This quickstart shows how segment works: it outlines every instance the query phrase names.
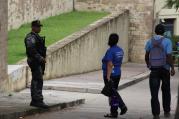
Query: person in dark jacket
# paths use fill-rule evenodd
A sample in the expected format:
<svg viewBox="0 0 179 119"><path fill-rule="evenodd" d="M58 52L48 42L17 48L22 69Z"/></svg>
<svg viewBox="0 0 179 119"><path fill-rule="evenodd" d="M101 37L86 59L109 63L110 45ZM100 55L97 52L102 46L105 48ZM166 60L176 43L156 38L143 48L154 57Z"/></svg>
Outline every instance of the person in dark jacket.
<svg viewBox="0 0 179 119"><path fill-rule="evenodd" d="M33 106L43 108L48 108L48 107L43 101L42 89L43 87L43 76L45 69L46 57L46 53L45 38L40 36L39 34L41 30L42 25L39 20L34 20L31 25L32 31L28 34L27 35L25 39L25 43L27 59L27 62L30 68L32 73L31 90L31 96L32 100L30 104L30 106Z"/></svg>
<svg viewBox="0 0 179 119"><path fill-rule="evenodd" d="M118 46L117 45L119 38L120 37L116 34L111 34L109 38L108 44L110 47L107 51L103 59L102 60L102 64L103 74L105 86L110 87L112 88L110 90L109 88L111 95L109 97L109 102L111 107L110 112L110 114L104 115L105 117L112 118L117 118L118 116L118 108L122 109L121 110L120 116L126 113L127 112L127 108L121 97L117 91L119 82L121 77L121 67L124 54L123 49Z"/></svg>

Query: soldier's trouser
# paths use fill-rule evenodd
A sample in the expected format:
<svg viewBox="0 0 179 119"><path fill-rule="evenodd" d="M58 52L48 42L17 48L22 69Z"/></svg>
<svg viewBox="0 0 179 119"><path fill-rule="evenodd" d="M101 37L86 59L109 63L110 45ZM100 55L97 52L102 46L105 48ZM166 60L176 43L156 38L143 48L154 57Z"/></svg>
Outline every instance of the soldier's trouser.
<svg viewBox="0 0 179 119"><path fill-rule="evenodd" d="M37 102L42 102L43 100L42 90L43 86L43 78L42 69L40 65L31 63L29 65L31 69L32 74L31 89L31 95L32 101Z"/></svg>
<svg viewBox="0 0 179 119"><path fill-rule="evenodd" d="M150 83L150 88L152 99L151 97L151 102L152 112L154 116L161 114L160 113L160 105L158 97L159 90L161 81L162 81L162 92L163 104L164 112L170 112L171 97L170 84L170 72L167 70L163 68L159 69L152 69L151 71L149 83Z"/></svg>

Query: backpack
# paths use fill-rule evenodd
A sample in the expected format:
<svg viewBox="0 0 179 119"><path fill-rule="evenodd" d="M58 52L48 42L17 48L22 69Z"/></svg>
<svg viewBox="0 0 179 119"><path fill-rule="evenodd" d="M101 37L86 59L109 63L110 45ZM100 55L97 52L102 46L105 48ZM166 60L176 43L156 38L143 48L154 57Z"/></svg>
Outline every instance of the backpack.
<svg viewBox="0 0 179 119"><path fill-rule="evenodd" d="M151 68L162 68L165 64L166 66L166 54L164 48L162 44L162 42L164 38L165 37L160 38L159 40L155 40L154 38L151 39L152 47L150 51L149 57L149 61Z"/></svg>

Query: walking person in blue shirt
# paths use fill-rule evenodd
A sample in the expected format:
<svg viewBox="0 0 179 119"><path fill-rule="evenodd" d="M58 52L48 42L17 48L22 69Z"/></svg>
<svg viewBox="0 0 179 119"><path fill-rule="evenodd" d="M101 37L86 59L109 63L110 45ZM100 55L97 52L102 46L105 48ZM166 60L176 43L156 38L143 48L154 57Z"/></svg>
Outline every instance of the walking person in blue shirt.
<svg viewBox="0 0 179 119"><path fill-rule="evenodd" d="M105 115L105 117L112 118L117 118L118 116L118 108L122 109L121 110L120 116L126 113L127 112L127 108L121 97L117 91L119 82L121 77L121 66L123 58L124 53L122 49L123 48L118 47L117 45L119 38L120 37L116 34L111 34L109 38L108 44L110 47L107 51L103 59L102 60L102 65L104 81L105 85L111 85L113 90L112 89L112 94L109 99L110 107L111 105L110 114Z"/></svg>
<svg viewBox="0 0 179 119"><path fill-rule="evenodd" d="M155 31L156 35L151 38L147 43L145 48L146 52L145 59L147 66L151 71L150 76L149 82L150 86L151 96L151 101L152 113L154 117L154 119L159 119L160 111L160 105L158 97L158 95L161 81L162 83L162 96L163 100L164 116L166 117L170 117L170 113L171 109L170 107L171 103L171 99L170 82L170 75L173 76L175 75L174 64L173 65L172 52L172 43L170 39L164 37L165 28L164 27L162 24L160 24L156 26Z"/></svg>

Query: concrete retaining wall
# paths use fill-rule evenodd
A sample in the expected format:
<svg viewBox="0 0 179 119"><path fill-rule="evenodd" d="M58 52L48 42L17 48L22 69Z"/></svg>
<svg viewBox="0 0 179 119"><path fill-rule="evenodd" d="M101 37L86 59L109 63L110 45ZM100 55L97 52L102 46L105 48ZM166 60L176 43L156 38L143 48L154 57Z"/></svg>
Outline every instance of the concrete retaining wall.
<svg viewBox="0 0 179 119"><path fill-rule="evenodd" d="M119 45L124 49L125 55L124 61L127 62L128 60L128 12L123 12L125 13L115 13L100 20L90 25L86 28L64 39L49 47L48 52L46 71L46 73L45 78L48 79L60 77L69 75L76 74L93 71L96 70L101 69L101 60L108 47L107 44L109 35L112 33L116 33L119 34L120 38Z"/></svg>
<svg viewBox="0 0 179 119"><path fill-rule="evenodd" d="M9 31L11 29L17 28L23 24L26 23L28 23L35 19L42 19L46 18L50 16L54 16L59 14L61 13L68 12L73 10L73 0L8 0L8 27Z"/></svg>
<svg viewBox="0 0 179 119"><path fill-rule="evenodd" d="M9 66L8 67L8 82L6 86L7 90L12 91L19 91L25 88L26 88L28 82L27 81L30 75L28 75L28 67L24 65L11 65Z"/></svg>
<svg viewBox="0 0 179 119"><path fill-rule="evenodd" d="M31 81L31 76L32 78L30 68L25 64L21 65L8 65L8 77L3 88L6 92L10 92L15 91L15 92L20 91L23 89L27 88L30 85Z"/></svg>

